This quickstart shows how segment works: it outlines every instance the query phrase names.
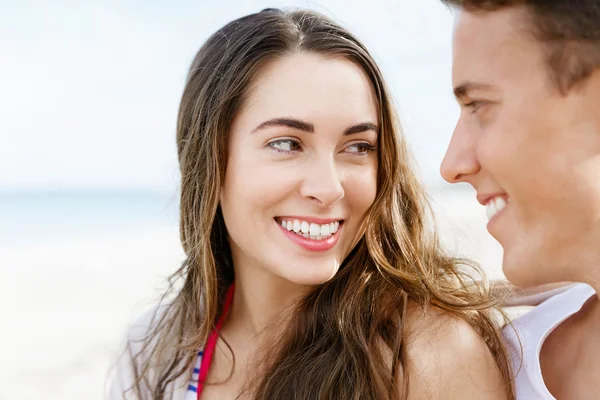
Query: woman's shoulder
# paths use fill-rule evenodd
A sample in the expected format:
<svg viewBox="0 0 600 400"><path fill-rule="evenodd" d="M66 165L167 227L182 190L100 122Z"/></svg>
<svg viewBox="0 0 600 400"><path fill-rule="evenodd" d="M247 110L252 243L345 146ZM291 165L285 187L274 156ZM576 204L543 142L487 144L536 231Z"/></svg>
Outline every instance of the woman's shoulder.
<svg viewBox="0 0 600 400"><path fill-rule="evenodd" d="M474 398L481 399L506 399L505 383L496 362L484 340L468 322L448 312L432 306L425 307L411 306L408 311L405 329L405 336L410 376L410 386L411 398L454 399Z"/></svg>

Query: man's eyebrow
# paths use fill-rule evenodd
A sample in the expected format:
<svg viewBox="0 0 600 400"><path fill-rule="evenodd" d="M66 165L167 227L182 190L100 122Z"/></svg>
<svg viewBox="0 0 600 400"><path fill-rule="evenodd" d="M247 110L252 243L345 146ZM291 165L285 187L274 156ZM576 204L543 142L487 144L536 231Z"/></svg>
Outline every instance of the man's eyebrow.
<svg viewBox="0 0 600 400"><path fill-rule="evenodd" d="M474 82L465 82L455 87L453 91L456 98L459 99L464 97L468 95L470 91L477 90L488 90L493 89L492 85Z"/></svg>
<svg viewBox="0 0 600 400"><path fill-rule="evenodd" d="M308 122L292 118L273 118L262 123L252 131L252 132L273 127L287 127L310 133L314 133L315 129L313 124ZM379 133L379 128L376 124L369 122L364 122L351 126L344 131L344 135L350 135L365 132L371 130Z"/></svg>

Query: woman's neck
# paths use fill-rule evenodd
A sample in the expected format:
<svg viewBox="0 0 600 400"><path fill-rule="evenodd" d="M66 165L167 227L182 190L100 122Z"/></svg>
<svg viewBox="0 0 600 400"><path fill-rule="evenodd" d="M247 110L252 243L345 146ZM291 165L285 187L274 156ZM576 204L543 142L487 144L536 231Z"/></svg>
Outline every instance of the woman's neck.
<svg viewBox="0 0 600 400"><path fill-rule="evenodd" d="M232 306L226 322L230 329L242 333L247 337L256 339L278 329L284 321L286 311L307 293L310 287L299 285L272 274L261 268L235 268L235 291Z"/></svg>

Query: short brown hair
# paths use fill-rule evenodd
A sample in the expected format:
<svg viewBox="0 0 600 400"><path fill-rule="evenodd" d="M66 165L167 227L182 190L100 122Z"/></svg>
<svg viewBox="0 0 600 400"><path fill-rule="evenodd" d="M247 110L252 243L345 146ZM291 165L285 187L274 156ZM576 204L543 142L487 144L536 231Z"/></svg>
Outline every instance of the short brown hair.
<svg viewBox="0 0 600 400"><path fill-rule="evenodd" d="M471 12L491 12L510 7L521 6L526 8L533 22L533 34L539 41L545 45L547 52L547 60L552 79L561 92L566 93L575 85L585 80L600 66L600 1L596 0L441 0L444 4L461 8Z"/></svg>

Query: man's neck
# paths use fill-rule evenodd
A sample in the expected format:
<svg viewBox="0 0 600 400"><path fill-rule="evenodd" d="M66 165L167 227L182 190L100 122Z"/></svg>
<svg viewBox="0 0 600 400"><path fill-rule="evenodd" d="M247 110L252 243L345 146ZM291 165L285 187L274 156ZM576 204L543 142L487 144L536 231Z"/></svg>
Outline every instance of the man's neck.
<svg viewBox="0 0 600 400"><path fill-rule="evenodd" d="M566 320L551 333L544 343L540 355L540 361L545 383L552 394L559 399L593 399L600 391L600 382L597 378L600 374L600 338L598 334L600 330L600 300L596 294L585 303L581 310Z"/></svg>

